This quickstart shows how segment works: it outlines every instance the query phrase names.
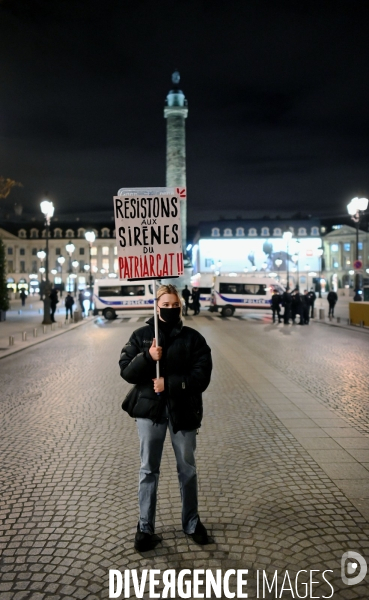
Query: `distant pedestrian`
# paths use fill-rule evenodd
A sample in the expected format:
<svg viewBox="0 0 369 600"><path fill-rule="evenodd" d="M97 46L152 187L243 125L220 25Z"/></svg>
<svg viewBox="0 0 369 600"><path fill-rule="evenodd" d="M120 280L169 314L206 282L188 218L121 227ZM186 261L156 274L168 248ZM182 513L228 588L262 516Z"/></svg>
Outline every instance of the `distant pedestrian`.
<svg viewBox="0 0 369 600"><path fill-rule="evenodd" d="M68 311L70 314L71 320L73 317L73 311L74 299L71 294L72 293L68 292L66 297L65 300L66 315L66 319L68 319Z"/></svg>
<svg viewBox="0 0 369 600"><path fill-rule="evenodd" d="M185 304L185 308L184 315L187 316L189 307L189 301L191 296L191 292L189 290L187 285L186 284L184 288L182 291L182 297L184 300Z"/></svg>
<svg viewBox="0 0 369 600"><path fill-rule="evenodd" d="M294 289L291 294L292 299L291 306L291 316L293 324L296 324L296 316L299 316L299 324L302 325L303 323L302 306L302 302L301 295L299 292L298 288Z"/></svg>
<svg viewBox="0 0 369 600"><path fill-rule="evenodd" d="M309 325L309 319L310 307L309 294L308 290L304 290L304 294L301 296L302 306L302 324L305 325Z"/></svg>
<svg viewBox="0 0 369 600"><path fill-rule="evenodd" d="M25 306L25 302L27 297L27 293L26 295L24 288L23 290L23 287L20 293L20 297L22 306Z"/></svg>
<svg viewBox="0 0 369 600"><path fill-rule="evenodd" d="M328 316L330 317L334 317L334 312L335 304L337 303L338 297L337 293L334 291L332 290L328 293L327 298L329 305L329 311Z"/></svg>
<svg viewBox="0 0 369 600"><path fill-rule="evenodd" d="M276 315L278 319L278 323L282 322L281 321L280 309L281 303L281 297L277 289L273 289L273 294L271 300L271 304L272 312L273 324L276 320Z"/></svg>
<svg viewBox="0 0 369 600"><path fill-rule="evenodd" d="M308 296L310 308L310 318L314 318L314 306L316 298L316 293L315 293L313 288L312 287L309 293L308 291Z"/></svg>
<svg viewBox="0 0 369 600"><path fill-rule="evenodd" d="M53 288L50 293L49 296L50 300L51 320L52 322L56 322L54 317L56 309L57 304L59 300L58 297L58 293L57 289Z"/></svg>
<svg viewBox="0 0 369 600"><path fill-rule="evenodd" d="M78 295L78 299L81 309L82 315L83 315L85 311L84 308L84 302L85 298L84 294L82 290L81 289Z"/></svg>
<svg viewBox="0 0 369 600"><path fill-rule="evenodd" d="M200 312L200 306L201 308L200 301L200 292L198 288L194 287L192 289L192 301L193 305L194 315L198 315Z"/></svg>
<svg viewBox="0 0 369 600"><path fill-rule="evenodd" d="M283 316L284 324L289 324L289 320L291 316L291 309L292 299L291 294L288 287L287 287L285 291L282 295L282 305L284 308L284 314Z"/></svg>

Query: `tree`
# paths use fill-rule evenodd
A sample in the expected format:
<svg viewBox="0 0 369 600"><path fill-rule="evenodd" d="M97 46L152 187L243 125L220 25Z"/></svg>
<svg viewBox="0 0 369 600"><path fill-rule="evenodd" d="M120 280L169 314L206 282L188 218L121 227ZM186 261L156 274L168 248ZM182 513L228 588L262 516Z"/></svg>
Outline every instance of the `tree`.
<svg viewBox="0 0 369 600"><path fill-rule="evenodd" d="M7 285L6 276L6 261L5 246L3 241L0 237L0 311L7 311L9 308L9 302Z"/></svg>
<svg viewBox="0 0 369 600"><path fill-rule="evenodd" d="M0 198L7 198L11 191L14 186L23 187L21 183L15 181L8 178L7 179L1 176L0 177Z"/></svg>

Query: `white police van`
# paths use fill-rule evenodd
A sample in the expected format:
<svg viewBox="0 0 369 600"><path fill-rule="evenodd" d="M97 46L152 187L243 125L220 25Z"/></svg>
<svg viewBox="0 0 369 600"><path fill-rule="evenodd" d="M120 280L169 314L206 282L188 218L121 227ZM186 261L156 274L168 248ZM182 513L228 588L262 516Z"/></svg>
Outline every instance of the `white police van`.
<svg viewBox="0 0 369 600"><path fill-rule="evenodd" d="M225 276L221 275L214 277L214 286L212 290L212 294L210 311L215 312L220 312L222 316L227 317L232 316L236 309L241 312L253 310L267 309L271 309L271 297L275 288L281 295L285 290L277 280L267 277L241 275L235 276Z"/></svg>
<svg viewBox="0 0 369 600"><path fill-rule="evenodd" d="M93 300L95 309L94 313L98 314L102 313L105 318L109 320L114 320L117 316L117 312L122 312L126 314L141 314L146 312L152 315L154 306L153 285L152 281L132 281L113 279L102 279L94 281Z"/></svg>

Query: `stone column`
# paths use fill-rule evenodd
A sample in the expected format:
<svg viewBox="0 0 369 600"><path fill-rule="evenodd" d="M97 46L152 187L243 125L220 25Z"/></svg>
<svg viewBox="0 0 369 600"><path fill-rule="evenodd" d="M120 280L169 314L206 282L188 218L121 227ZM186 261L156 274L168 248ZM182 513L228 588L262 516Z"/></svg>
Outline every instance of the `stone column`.
<svg viewBox="0 0 369 600"><path fill-rule="evenodd" d="M174 85L174 89L169 92L166 99L166 106L164 110L164 116L167 120L167 138L166 161L166 186L186 188L186 157L185 134L185 120L188 114L187 101L182 91L178 89L179 75L177 71L172 74L172 81ZM187 200L183 199L181 205L182 252L186 255Z"/></svg>

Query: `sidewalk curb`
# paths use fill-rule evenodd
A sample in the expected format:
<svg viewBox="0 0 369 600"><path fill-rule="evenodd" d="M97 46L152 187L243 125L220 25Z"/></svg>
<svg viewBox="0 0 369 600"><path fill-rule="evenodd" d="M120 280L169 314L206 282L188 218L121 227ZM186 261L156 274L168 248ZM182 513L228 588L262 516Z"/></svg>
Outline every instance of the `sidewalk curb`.
<svg viewBox="0 0 369 600"><path fill-rule="evenodd" d="M335 323L325 321L321 320L314 320L314 324L315 323L328 326L347 330L352 331L369 334L369 328L365 327L361 327L357 325L343 325Z"/></svg>
<svg viewBox="0 0 369 600"><path fill-rule="evenodd" d="M9 347L9 349L5 353L0 355L0 360L7 357L11 355L22 351L39 344L43 343L60 335L64 334L93 321L95 317L91 316L92 317L85 317L81 322L73 324L66 329L63 329L59 331L55 331L47 337L43 339L37 339L37 341L30 340L26 345L20 348Z"/></svg>

